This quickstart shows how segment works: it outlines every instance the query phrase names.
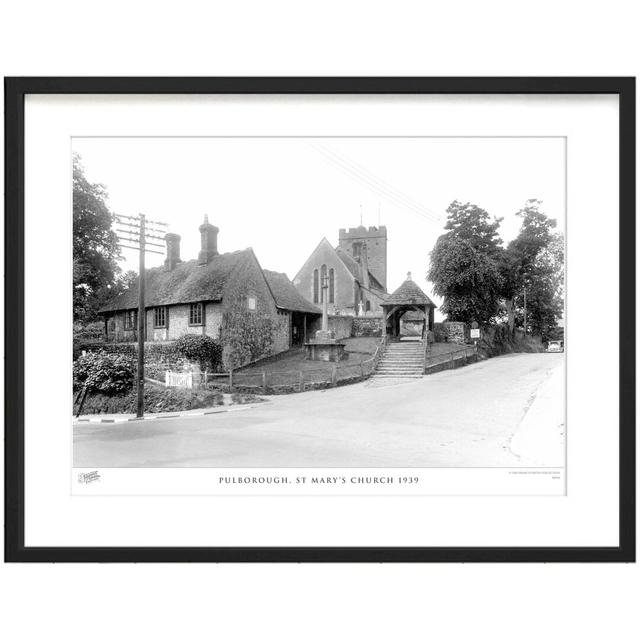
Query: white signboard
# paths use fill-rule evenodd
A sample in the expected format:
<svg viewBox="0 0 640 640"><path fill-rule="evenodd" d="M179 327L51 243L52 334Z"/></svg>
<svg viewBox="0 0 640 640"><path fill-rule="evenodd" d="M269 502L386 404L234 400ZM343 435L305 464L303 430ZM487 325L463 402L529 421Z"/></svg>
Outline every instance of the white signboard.
<svg viewBox="0 0 640 640"><path fill-rule="evenodd" d="M193 388L193 377L192 372L178 373L169 371L165 371L165 387L174 387Z"/></svg>
<svg viewBox="0 0 640 640"><path fill-rule="evenodd" d="M471 329L470 332L470 337L473 339L479 339L480 337L480 330L479 328L477 329Z"/></svg>

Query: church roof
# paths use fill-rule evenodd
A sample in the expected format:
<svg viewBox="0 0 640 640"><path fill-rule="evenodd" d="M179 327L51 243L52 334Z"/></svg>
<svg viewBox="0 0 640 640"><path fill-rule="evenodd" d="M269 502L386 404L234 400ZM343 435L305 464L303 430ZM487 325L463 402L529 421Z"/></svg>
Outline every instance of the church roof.
<svg viewBox="0 0 640 640"><path fill-rule="evenodd" d="M436 306L430 299L410 277L410 274L402 285L393 292L384 302L384 306L417 304L420 305L429 305Z"/></svg>
<svg viewBox="0 0 640 640"><path fill-rule="evenodd" d="M335 252L348 269L352 276L362 284L361 265L349 254L339 246L335 248ZM373 288L380 289L380 293L384 296L384 288L369 270L369 281Z"/></svg>
<svg viewBox="0 0 640 640"><path fill-rule="evenodd" d="M274 297L276 304L279 308L295 311L318 314L322 313L321 309L308 301L296 290L293 284L289 279L286 274L264 269L264 274Z"/></svg>
<svg viewBox="0 0 640 640"><path fill-rule="evenodd" d="M336 247L335 251L338 256L345 265L351 274L354 278L360 280L361 278L360 272L361 270L360 264L351 256L345 251L340 247Z"/></svg>
<svg viewBox="0 0 640 640"><path fill-rule="evenodd" d="M374 289L379 289L378 294L384 297L388 295L385 291L384 288L376 278L370 271L369 274L370 286Z"/></svg>

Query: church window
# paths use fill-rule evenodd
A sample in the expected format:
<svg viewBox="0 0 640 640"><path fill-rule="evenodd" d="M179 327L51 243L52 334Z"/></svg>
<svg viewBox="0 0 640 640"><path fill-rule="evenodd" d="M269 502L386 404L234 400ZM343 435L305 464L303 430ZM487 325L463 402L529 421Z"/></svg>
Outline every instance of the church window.
<svg viewBox="0 0 640 640"><path fill-rule="evenodd" d="M371 304L369 300L366 301L365 309L367 312L371 310Z"/></svg>
<svg viewBox="0 0 640 640"><path fill-rule="evenodd" d="M329 303L334 303L335 299L335 273L333 268L329 270Z"/></svg>
<svg viewBox="0 0 640 640"><path fill-rule="evenodd" d="M318 304L319 300L319 278L318 269L315 269L313 273L313 302Z"/></svg>

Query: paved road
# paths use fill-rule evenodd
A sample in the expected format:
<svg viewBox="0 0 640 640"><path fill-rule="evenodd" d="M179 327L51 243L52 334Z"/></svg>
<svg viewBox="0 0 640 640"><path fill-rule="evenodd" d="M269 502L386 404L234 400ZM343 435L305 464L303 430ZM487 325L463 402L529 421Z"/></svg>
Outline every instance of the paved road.
<svg viewBox="0 0 640 640"><path fill-rule="evenodd" d="M77 467L357 467L504 466L555 466L562 463L564 444L564 354L513 354L410 381L374 380L334 389L273 397L267 403L242 411L204 416L118 424L79 424L74 427L74 462ZM511 447L515 435L518 447Z"/></svg>

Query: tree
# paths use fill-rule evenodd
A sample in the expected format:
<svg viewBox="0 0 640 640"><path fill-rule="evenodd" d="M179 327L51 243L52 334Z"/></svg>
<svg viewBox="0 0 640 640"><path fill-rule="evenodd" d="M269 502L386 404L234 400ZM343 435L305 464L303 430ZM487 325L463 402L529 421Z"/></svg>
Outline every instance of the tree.
<svg viewBox="0 0 640 640"><path fill-rule="evenodd" d="M516 306L516 298L522 287L522 283L520 275L520 261L519 256L514 247L510 244L500 255L498 261L498 267L501 277L501 281L500 294L503 299L506 313L509 330L512 334L515 326Z"/></svg>
<svg viewBox="0 0 640 640"><path fill-rule="evenodd" d="M495 257L501 250L502 241L499 236L498 231L502 218L490 219L488 212L474 204L470 203L463 204L455 199L447 209L448 218L444 228L457 238L467 241L471 247L480 252L490 256Z"/></svg>
<svg viewBox="0 0 640 640"><path fill-rule="evenodd" d="M104 185L91 183L86 179L79 154L74 154L73 161L73 305L74 321L88 322L95 320L97 311L100 306L111 293L110 289L113 285L119 270L117 263L120 255L115 232L111 229L114 218L106 203L107 194Z"/></svg>
<svg viewBox="0 0 640 640"><path fill-rule="evenodd" d="M527 308L528 324L534 333L541 335L544 341L554 337L558 319L562 317L564 305L564 236L559 233L552 236L547 246L539 252L531 268L531 279L527 287Z"/></svg>
<svg viewBox="0 0 640 640"><path fill-rule="evenodd" d="M491 219L488 213L475 204L453 201L447 210L448 218L445 227L446 233L439 237L431 253L431 264L427 278L433 282L435 293L444 298L441 310L451 320L467 322L490 323L498 313L502 282L500 270L500 261L503 251L498 231L501 219Z"/></svg>
<svg viewBox="0 0 640 640"><path fill-rule="evenodd" d="M554 233L556 221L547 217L541 210L541 200L531 199L526 201L524 207L515 214L522 219L521 229L517 237L510 243L505 253L508 256L503 263L503 294L509 317L509 324L512 329L517 315L519 323L524 321L524 291L527 291L527 323L535 333L546 334L551 327L555 326L562 309L562 294L558 277L562 278L564 253L562 237Z"/></svg>
<svg viewBox="0 0 640 640"><path fill-rule="evenodd" d="M521 229L518 236L510 243L509 247L518 258L518 269L520 277L524 283L529 280L535 268L536 260L540 252L548 247L554 236L553 230L557 224L555 220L548 218L540 209L542 202L536 199L526 200L524 207L515 214L522 219Z"/></svg>
<svg viewBox="0 0 640 640"><path fill-rule="evenodd" d="M114 297L128 290L132 287L138 285L138 273L133 270L128 270L123 273L119 271L115 278L115 282L107 287L109 290L108 297Z"/></svg>

